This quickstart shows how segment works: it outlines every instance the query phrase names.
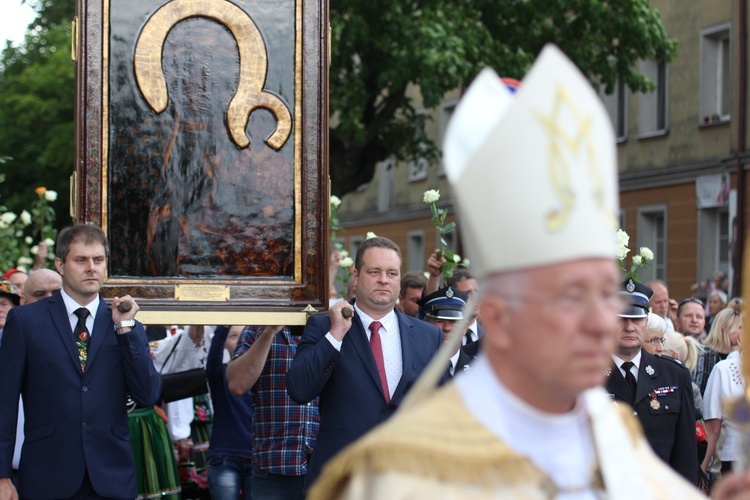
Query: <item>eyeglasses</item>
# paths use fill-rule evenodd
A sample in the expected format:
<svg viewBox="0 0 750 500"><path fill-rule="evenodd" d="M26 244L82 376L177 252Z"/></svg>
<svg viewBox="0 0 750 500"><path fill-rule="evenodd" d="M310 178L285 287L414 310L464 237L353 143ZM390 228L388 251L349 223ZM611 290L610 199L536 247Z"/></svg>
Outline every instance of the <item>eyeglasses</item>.
<svg viewBox="0 0 750 500"><path fill-rule="evenodd" d="M660 338L656 337L658 338L653 338L649 340L646 341L646 342L656 346L656 345L660 345L664 346L665 344L665 338Z"/></svg>
<svg viewBox="0 0 750 500"><path fill-rule="evenodd" d="M699 299L695 297L689 297L684 299L679 303L679 307L683 306L685 304L690 302L698 304L703 307L704 303Z"/></svg>

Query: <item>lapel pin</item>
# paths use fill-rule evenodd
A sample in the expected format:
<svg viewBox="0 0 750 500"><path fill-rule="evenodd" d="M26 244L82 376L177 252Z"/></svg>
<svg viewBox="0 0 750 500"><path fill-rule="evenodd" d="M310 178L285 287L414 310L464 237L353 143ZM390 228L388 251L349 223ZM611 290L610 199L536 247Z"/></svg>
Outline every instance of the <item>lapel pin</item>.
<svg viewBox="0 0 750 500"><path fill-rule="evenodd" d="M650 376L653 376L655 372L655 371L651 365L647 365L645 369L646 373Z"/></svg>

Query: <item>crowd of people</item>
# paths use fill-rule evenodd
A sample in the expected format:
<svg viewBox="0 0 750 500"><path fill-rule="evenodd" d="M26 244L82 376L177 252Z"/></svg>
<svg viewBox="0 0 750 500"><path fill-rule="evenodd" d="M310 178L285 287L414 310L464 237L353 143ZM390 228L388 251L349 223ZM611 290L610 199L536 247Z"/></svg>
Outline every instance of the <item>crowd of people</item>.
<svg viewBox="0 0 750 500"><path fill-rule="evenodd" d="M376 236L365 240L356 251L346 298L332 302L326 315L311 315L304 328L285 325L143 325L137 321L138 302L130 296L114 297L108 305L99 294L107 269L108 241L98 226L79 223L59 232L54 270L37 269L22 283L0 282L0 498L214 498L218 499L449 498L702 498L733 499L750 493L750 474L730 472L745 461L736 404L745 397L742 361L742 299L710 294L708 305L695 296L675 301L664 281L641 282L618 271L612 227L618 196L610 120L588 82L557 48L547 46L514 97L491 70L484 71L467 90L445 135L444 162L460 213L462 235L473 265L444 276L441 253L435 250L424 271L402 274L401 250L391 239ZM498 159L528 168L495 168ZM567 133L589 141L580 149Z"/></svg>

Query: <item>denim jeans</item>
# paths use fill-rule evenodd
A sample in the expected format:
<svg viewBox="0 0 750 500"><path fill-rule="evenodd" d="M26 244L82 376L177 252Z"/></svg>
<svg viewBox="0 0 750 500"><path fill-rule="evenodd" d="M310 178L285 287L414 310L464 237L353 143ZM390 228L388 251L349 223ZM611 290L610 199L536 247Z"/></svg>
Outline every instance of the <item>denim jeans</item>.
<svg viewBox="0 0 750 500"><path fill-rule="evenodd" d="M304 475L296 476L291 476L272 474L259 468L254 465L252 471L253 481L253 488L251 494L251 500L302 500L304 497L303 491Z"/></svg>
<svg viewBox="0 0 750 500"><path fill-rule="evenodd" d="M252 463L250 459L245 459L240 457L220 456L213 456L208 458L208 481L211 498L215 500L235 500L242 498L249 500L251 496Z"/></svg>

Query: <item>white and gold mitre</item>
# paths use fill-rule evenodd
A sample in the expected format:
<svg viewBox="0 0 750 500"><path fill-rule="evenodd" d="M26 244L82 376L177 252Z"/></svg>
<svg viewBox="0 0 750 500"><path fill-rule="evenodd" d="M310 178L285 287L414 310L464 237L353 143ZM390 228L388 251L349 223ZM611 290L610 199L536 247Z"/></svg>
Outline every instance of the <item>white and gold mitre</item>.
<svg viewBox="0 0 750 500"><path fill-rule="evenodd" d="M470 86L458 105L448 126L443 147L444 167L457 201L459 223L467 252L477 276L551 264L583 258L615 258L614 236L617 223L618 197L615 138L609 117L598 95L573 63L555 46L547 45L539 56L514 96L491 69L484 69Z"/></svg>

